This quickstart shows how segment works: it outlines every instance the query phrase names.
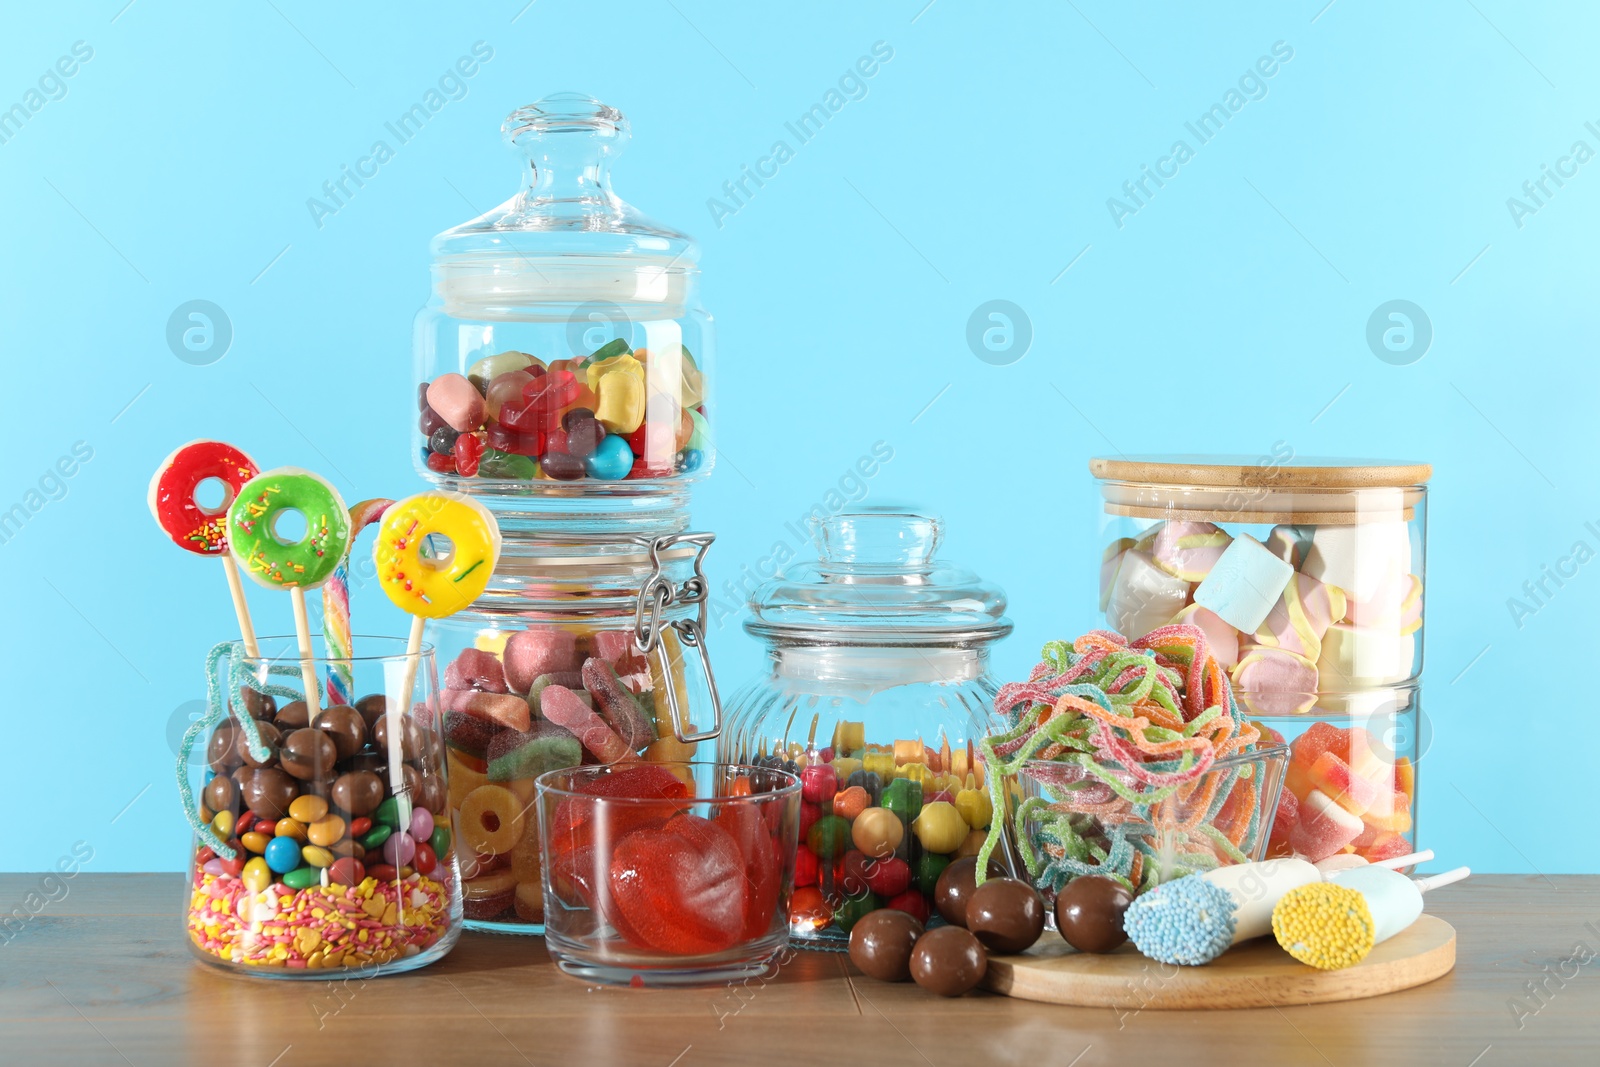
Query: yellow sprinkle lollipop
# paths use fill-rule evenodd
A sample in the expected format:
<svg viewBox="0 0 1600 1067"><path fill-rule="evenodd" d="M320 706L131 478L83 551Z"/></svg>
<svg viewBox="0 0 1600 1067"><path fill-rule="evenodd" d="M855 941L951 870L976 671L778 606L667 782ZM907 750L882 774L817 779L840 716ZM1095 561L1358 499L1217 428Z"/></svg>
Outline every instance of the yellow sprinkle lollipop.
<svg viewBox="0 0 1600 1067"><path fill-rule="evenodd" d="M1296 888L1280 899L1272 913L1272 928L1279 945L1302 963L1324 970L1334 970L1355 965L1365 958L1376 944L1376 924L1365 897L1360 891L1333 883L1319 882Z"/></svg>

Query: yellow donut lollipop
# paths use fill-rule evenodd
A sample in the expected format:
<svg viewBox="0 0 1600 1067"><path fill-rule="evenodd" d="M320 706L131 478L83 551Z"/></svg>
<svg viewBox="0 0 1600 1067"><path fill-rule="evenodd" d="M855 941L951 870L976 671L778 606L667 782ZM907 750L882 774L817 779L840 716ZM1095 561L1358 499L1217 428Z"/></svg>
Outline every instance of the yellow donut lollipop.
<svg viewBox="0 0 1600 1067"><path fill-rule="evenodd" d="M436 491L414 495L391 506L381 522L374 552L379 584L390 599L404 611L417 618L441 618L462 610L484 593L502 544L497 522L485 506L462 494ZM436 538L448 539L451 551L443 558L429 554L436 546Z"/></svg>

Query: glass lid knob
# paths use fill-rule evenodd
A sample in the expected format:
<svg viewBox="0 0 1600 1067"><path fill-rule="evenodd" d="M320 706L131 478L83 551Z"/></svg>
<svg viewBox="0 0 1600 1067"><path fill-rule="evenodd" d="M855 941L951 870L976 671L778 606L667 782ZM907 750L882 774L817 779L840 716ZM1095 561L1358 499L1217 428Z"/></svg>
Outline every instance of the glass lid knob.
<svg viewBox="0 0 1600 1067"><path fill-rule="evenodd" d="M865 574L916 573L931 568L942 537L942 521L937 517L902 506L880 505L855 508L817 521L814 537L824 572Z"/></svg>

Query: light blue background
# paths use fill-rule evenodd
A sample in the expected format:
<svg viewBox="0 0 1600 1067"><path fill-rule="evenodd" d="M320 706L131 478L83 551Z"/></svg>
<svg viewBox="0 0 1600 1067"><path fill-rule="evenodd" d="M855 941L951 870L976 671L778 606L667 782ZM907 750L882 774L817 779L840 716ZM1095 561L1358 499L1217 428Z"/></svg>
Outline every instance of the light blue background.
<svg viewBox="0 0 1600 1067"><path fill-rule="evenodd" d="M619 193L703 241L704 299L719 321L718 413L724 462L695 499L696 525L719 532L712 570L719 586L759 560L879 440L894 448L867 497L924 502L948 517L947 553L1009 589L1017 634L998 653L1003 676L1025 673L1041 643L1091 626L1098 511L1085 460L1108 451L1295 452L1418 457L1434 462L1425 704L1435 732L1423 765L1423 839L1446 860L1493 871L1596 871L1592 621L1600 564L1586 566L1519 628L1506 601L1581 540L1600 549L1593 447L1595 242L1600 164L1592 161L1518 228L1505 202L1600 120L1595 13L1582 4L1297 2L1224 5L978 4L949 0L825 5L519 0L436 8L273 1L238 5L109 0L12 7L0 43L0 108L16 101L78 40L94 55L0 150L5 449L0 511L20 501L77 441L94 455L0 550L4 600L4 869L43 869L81 838L96 849L89 870L177 869L187 842L173 787L167 730L177 708L203 695L202 654L234 629L219 570L162 542L144 510L150 470L178 442L223 436L270 465L299 464L328 473L350 499L417 491L405 437L414 413L409 324L427 295L427 241L513 192L517 166L497 135L504 114L549 92L579 88L626 110L636 138L615 171ZM480 39L494 57L337 215L314 225L307 202ZM1294 58L1121 229L1105 204L1280 40ZM880 40L894 58L735 215L715 226L706 204ZM163 336L173 308L197 297L223 306L235 329L231 351L209 367L180 362ZM982 363L964 340L969 313L989 299L1013 300L1032 319L1032 350L1011 366ZM1364 341L1368 315L1396 297L1424 307L1435 332L1426 357L1407 367L1380 362ZM730 690L757 664L755 644L731 622L714 634L716 662ZM355 602L358 629L400 632L402 620L369 588ZM288 599L251 590L262 631L289 627Z"/></svg>

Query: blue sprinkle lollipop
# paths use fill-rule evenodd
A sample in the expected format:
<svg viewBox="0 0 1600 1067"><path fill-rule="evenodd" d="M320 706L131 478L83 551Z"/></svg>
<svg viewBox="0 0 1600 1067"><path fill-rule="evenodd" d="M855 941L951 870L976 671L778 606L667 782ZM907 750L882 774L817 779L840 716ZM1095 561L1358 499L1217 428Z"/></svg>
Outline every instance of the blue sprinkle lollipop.
<svg viewBox="0 0 1600 1067"><path fill-rule="evenodd" d="M1197 874L1163 884L1135 899L1124 915L1124 929L1139 951L1145 956L1163 963L1199 966L1214 960L1232 945L1236 924L1236 903L1229 892Z"/></svg>

